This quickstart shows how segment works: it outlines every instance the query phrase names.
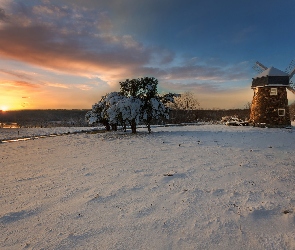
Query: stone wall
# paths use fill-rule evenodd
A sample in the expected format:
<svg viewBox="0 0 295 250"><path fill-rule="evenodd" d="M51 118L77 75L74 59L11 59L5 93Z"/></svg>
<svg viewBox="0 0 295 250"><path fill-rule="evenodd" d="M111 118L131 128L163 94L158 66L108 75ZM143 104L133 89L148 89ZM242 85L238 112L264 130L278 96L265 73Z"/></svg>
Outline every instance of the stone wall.
<svg viewBox="0 0 295 250"><path fill-rule="evenodd" d="M253 88L254 92L253 100L252 101L250 117L250 121L255 125L263 123L267 126L272 127L278 127L289 126L291 123L290 118L290 114L288 104L287 94L286 87L277 87L277 95L270 95L271 87L256 87L258 88ZM284 109L285 111L284 117L279 115L279 109Z"/></svg>

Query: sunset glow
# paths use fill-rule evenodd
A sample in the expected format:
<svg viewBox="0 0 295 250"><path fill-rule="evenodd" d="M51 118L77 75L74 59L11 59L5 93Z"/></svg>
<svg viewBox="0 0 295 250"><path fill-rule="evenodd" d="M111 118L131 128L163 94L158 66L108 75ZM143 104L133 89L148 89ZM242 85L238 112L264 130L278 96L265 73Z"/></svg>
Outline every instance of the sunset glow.
<svg viewBox="0 0 295 250"><path fill-rule="evenodd" d="M0 0L0 104L10 110L21 109L75 109L88 109L106 93L119 90L119 82L128 79L146 76L155 77L159 82L159 92L164 93L170 92L179 93L191 91L197 96L201 108L242 108L252 100L251 83L252 79L257 73L251 68L257 59L267 66L275 66L283 71L295 56L295 49L292 43L292 34L281 28L287 23L295 23L295 17L292 11L294 4L290 1L279 2L262 0L262 4L224 1L221 5L212 0L191 1L185 4L178 0L170 2L153 0L140 2L133 0L123 3L114 0L56 1L42 1ZM273 13L284 13L284 18L273 18ZM295 101L295 94L289 96L289 103ZM281 39L287 33L289 39Z"/></svg>
<svg viewBox="0 0 295 250"><path fill-rule="evenodd" d="M3 106L0 107L0 110L5 111L9 110L8 109L8 107L3 105Z"/></svg>

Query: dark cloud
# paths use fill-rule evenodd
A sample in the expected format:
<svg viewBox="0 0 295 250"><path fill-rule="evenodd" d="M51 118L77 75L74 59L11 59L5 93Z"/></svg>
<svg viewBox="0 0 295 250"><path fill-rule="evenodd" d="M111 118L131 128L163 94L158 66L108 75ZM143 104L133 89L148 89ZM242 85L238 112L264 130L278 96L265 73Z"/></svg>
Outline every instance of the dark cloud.
<svg viewBox="0 0 295 250"><path fill-rule="evenodd" d="M169 81L184 81L189 82L198 80L199 81L209 81L213 83L236 81L248 79L245 69L242 65L238 66L230 66L226 67L216 66L212 66L195 64L191 64L184 63L184 64L177 66L158 68L160 67L142 67L134 69L133 76L138 72L140 76L147 75L151 75L156 77L162 80Z"/></svg>
<svg viewBox="0 0 295 250"><path fill-rule="evenodd" d="M175 81L177 82L162 81L164 82L161 82L161 86L162 90L168 92L170 91L180 93L178 92L182 93L188 91L196 93L210 93L214 94L215 93L219 93L224 91L221 87L220 85L212 83L205 83L199 82L201 83L195 82L187 83L179 82Z"/></svg>
<svg viewBox="0 0 295 250"><path fill-rule="evenodd" d="M195 63L185 63L179 66L173 67L167 70L168 78L172 80L183 79L193 79L207 81L217 82L228 81L232 81L243 80L248 78L247 72L245 70L245 65L224 66L218 66L203 64L201 64L196 61Z"/></svg>
<svg viewBox="0 0 295 250"><path fill-rule="evenodd" d="M13 9L11 15L15 17L13 23L9 23L0 30L0 55L36 65L65 71L76 72L88 72L107 73L108 70L113 70L123 68L131 68L136 66L143 65L151 61L153 57L161 57L159 60L163 63L167 63L173 61L173 53L163 49L146 47L139 43L131 35L116 35L111 32L111 22L107 13L79 8L81 9L42 4L30 7L23 5L13 5Z"/></svg>
<svg viewBox="0 0 295 250"><path fill-rule="evenodd" d="M100 39L97 39L97 48L93 51L89 48L85 47L82 42L77 41L70 36L63 36L65 35L56 36L56 32L47 27L41 26L23 27L15 26L8 29L0 30L0 34L1 38L0 43L0 52L3 56L31 63L36 65L58 69L72 71L79 70L84 71L88 69L92 70L101 68L105 70L111 67L119 67L123 64L132 66L133 65L143 64L148 61L149 56L146 51L138 49L134 51L137 48L125 47L121 44L111 44L104 43L104 38ZM124 38L121 38L122 42L124 42Z"/></svg>
<svg viewBox="0 0 295 250"><path fill-rule="evenodd" d="M8 19L8 18L5 13L4 9L0 8L0 21L7 21Z"/></svg>

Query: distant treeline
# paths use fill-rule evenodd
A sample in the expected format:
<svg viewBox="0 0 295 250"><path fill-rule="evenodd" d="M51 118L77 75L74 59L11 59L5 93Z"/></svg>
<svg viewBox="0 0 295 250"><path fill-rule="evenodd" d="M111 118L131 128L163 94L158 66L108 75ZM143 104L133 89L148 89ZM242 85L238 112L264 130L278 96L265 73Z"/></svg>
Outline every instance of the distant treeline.
<svg viewBox="0 0 295 250"><path fill-rule="evenodd" d="M37 127L72 126L79 127L88 126L85 120L85 114L90 110L63 110L59 109L57 110L30 110L8 111L0 111L0 123L9 123L16 122L19 126L24 127ZM208 122L216 122L221 120L225 116L235 116L241 119L245 120L249 118L250 110L248 109L233 109L229 110L170 110L170 119L167 121L159 121L160 124L164 123L177 124L181 123ZM154 124L158 122L155 121Z"/></svg>
<svg viewBox="0 0 295 250"><path fill-rule="evenodd" d="M87 126L87 123L85 121L85 115L88 110L69 110L59 109L55 110L51 109L49 110L26 110L10 111L0 112L0 123L4 123L15 122L21 127L44 127L65 126Z"/></svg>
<svg viewBox="0 0 295 250"><path fill-rule="evenodd" d="M171 110L170 113L170 118L168 122L176 124L181 123L207 122L217 122L222 120L222 117L231 116L237 117L244 120L248 120L250 115L250 110L248 109L231 109L227 110Z"/></svg>

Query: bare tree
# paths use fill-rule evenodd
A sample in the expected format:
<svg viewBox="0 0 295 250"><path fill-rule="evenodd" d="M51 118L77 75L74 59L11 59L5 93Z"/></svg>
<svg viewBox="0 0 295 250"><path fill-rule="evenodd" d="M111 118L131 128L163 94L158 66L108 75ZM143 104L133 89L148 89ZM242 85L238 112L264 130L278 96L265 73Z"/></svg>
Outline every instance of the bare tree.
<svg viewBox="0 0 295 250"><path fill-rule="evenodd" d="M250 111L252 103L251 102L247 102L244 107L246 108L244 109L249 109Z"/></svg>
<svg viewBox="0 0 295 250"><path fill-rule="evenodd" d="M194 93L188 91L182 94L174 99L174 102L171 107L177 110L195 110L199 109L200 105Z"/></svg>

